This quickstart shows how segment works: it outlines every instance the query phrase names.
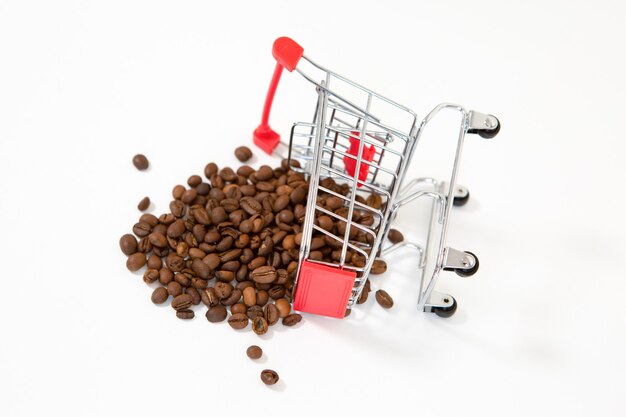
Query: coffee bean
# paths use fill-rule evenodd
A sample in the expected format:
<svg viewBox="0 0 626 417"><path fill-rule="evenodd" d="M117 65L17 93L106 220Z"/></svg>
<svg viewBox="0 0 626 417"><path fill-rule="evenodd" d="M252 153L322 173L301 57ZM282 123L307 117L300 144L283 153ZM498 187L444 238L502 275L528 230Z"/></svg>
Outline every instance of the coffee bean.
<svg viewBox="0 0 626 417"><path fill-rule="evenodd" d="M174 280L174 276L173 272L166 268L161 268L159 272L159 282L163 285L167 285Z"/></svg>
<svg viewBox="0 0 626 417"><path fill-rule="evenodd" d="M227 312L225 307L221 305L216 305L209 308L205 315L208 321L214 323L221 322L225 320L227 316Z"/></svg>
<svg viewBox="0 0 626 417"><path fill-rule="evenodd" d="M189 186L194 188L201 184L202 182L202 178L198 175L193 175L188 178L187 183Z"/></svg>
<svg viewBox="0 0 626 417"><path fill-rule="evenodd" d="M168 284L167 285L167 291L172 297L176 297L182 294L183 292L182 285L175 281L173 281Z"/></svg>
<svg viewBox="0 0 626 417"><path fill-rule="evenodd" d="M244 211L250 215L260 214L263 209L262 205L256 200L254 198L250 197L243 197L240 202L241 203L241 207Z"/></svg>
<svg viewBox="0 0 626 417"><path fill-rule="evenodd" d="M159 278L159 274L158 270L154 269L149 269L144 272L143 279L143 281L148 284L150 284L154 282Z"/></svg>
<svg viewBox="0 0 626 417"><path fill-rule="evenodd" d="M129 234L125 234L120 238L119 243L120 248L125 255L129 256L137 252L137 240L134 235Z"/></svg>
<svg viewBox="0 0 626 417"><path fill-rule="evenodd" d="M177 310L176 312L176 316L180 319L186 320L194 318L194 311L189 309L183 309L181 310Z"/></svg>
<svg viewBox="0 0 626 417"><path fill-rule="evenodd" d="M261 284L267 284L271 283L275 280L277 276L275 268L271 266L260 266L252 271L250 275L253 281Z"/></svg>
<svg viewBox="0 0 626 417"><path fill-rule="evenodd" d="M199 277L206 280L212 278L212 269L205 263L200 259L197 258L192 260L192 269L197 275Z"/></svg>
<svg viewBox="0 0 626 417"><path fill-rule="evenodd" d="M133 227L133 232L139 237L144 237L148 235L151 232L152 228L148 223L142 222L137 222Z"/></svg>
<svg viewBox="0 0 626 417"><path fill-rule="evenodd" d="M264 317L262 316L257 316L259 317L255 317L252 321L252 330L258 335L262 335L266 333L267 333L268 327L268 323Z"/></svg>
<svg viewBox="0 0 626 417"><path fill-rule="evenodd" d="M171 306L176 310L181 310L189 308L192 305L193 301L192 297L188 294L182 294L175 297L172 301Z"/></svg>
<svg viewBox="0 0 626 417"><path fill-rule="evenodd" d="M272 385L276 384L279 380L279 378L278 374L274 371L269 369L266 369L261 372L261 379L264 384L268 385Z"/></svg>
<svg viewBox="0 0 626 417"><path fill-rule="evenodd" d="M190 295L192 297L193 301L192 300L193 305L198 305L201 301L201 297L198 289L194 288L195 287L185 288L185 293Z"/></svg>
<svg viewBox="0 0 626 417"><path fill-rule="evenodd" d="M376 301L377 301L379 305L386 309L393 307L393 300L389 294L386 291L382 290L378 290L375 294Z"/></svg>
<svg viewBox="0 0 626 417"><path fill-rule="evenodd" d="M168 237L175 239L179 238L185 231L186 230L184 221L181 219L179 219L175 221L168 227L167 232L166 232Z"/></svg>
<svg viewBox="0 0 626 417"><path fill-rule="evenodd" d="M367 205L375 209L380 209L382 206L382 197L378 194L374 192L367 198L366 203Z"/></svg>
<svg viewBox="0 0 626 417"><path fill-rule="evenodd" d="M269 298L269 293L265 290L261 289L257 291L256 296L256 304L260 306L264 306L268 302Z"/></svg>
<svg viewBox="0 0 626 417"><path fill-rule="evenodd" d="M284 298L280 298L275 301L275 305L277 308L279 312L279 317L281 318L285 318L290 315L291 310L291 306L288 300Z"/></svg>
<svg viewBox="0 0 626 417"><path fill-rule="evenodd" d="M256 304L256 292L255 288L251 287L248 287L243 290L243 303L248 307L250 307Z"/></svg>
<svg viewBox="0 0 626 417"><path fill-rule="evenodd" d="M234 329L239 330L244 329L248 324L249 319L248 318L245 314L240 313L236 313L231 316L228 320L229 325Z"/></svg>
<svg viewBox="0 0 626 417"><path fill-rule="evenodd" d="M242 303L235 303L237 304L233 304L230 308L231 314L241 313L246 314L247 310L247 307Z"/></svg>
<svg viewBox="0 0 626 417"><path fill-rule="evenodd" d="M388 233L388 238L390 242L395 244L396 243L403 242L404 238L402 233L396 229L390 229Z"/></svg>
<svg viewBox="0 0 626 417"><path fill-rule="evenodd" d="M249 319L252 320L257 317L265 316L264 315L263 308L257 305L250 306L252 307L247 308L246 314Z"/></svg>
<svg viewBox="0 0 626 417"><path fill-rule="evenodd" d="M264 308L264 315L265 319L270 326L271 326L277 323L280 317L280 313L278 309L275 304L267 304Z"/></svg>
<svg viewBox="0 0 626 417"><path fill-rule="evenodd" d="M234 153L237 159L241 162L245 162L249 160L252 156L252 152L248 147L244 146L239 146L241 147L236 148Z"/></svg>
<svg viewBox="0 0 626 417"><path fill-rule="evenodd" d="M295 189L294 189L290 195L290 199L293 204L297 204L302 203L306 200L306 197L307 191L305 187L300 186Z"/></svg>
<svg viewBox="0 0 626 417"><path fill-rule="evenodd" d="M209 307L212 307L218 304L219 304L219 297L215 289L213 288L206 288L200 291L200 293L201 299L204 304Z"/></svg>
<svg viewBox="0 0 626 417"><path fill-rule="evenodd" d="M129 256L127 260L126 265L129 270L133 272L137 271L143 267L146 263L146 257L144 253L134 253Z"/></svg>
<svg viewBox="0 0 626 417"><path fill-rule="evenodd" d="M166 258L166 266L173 272L181 272L184 266L184 259L180 256L175 253L170 253Z"/></svg>
<svg viewBox="0 0 626 417"><path fill-rule="evenodd" d="M371 267L370 273L375 275L379 274L383 274L387 269L387 265L385 261L381 259L377 259L373 261L372 268Z"/></svg>
<svg viewBox="0 0 626 417"><path fill-rule="evenodd" d="M256 359L254 360L261 358L262 354L262 350L259 346L255 345L252 345L247 348L246 352L247 356L251 359Z"/></svg>
<svg viewBox="0 0 626 417"><path fill-rule="evenodd" d="M162 248L167 246L167 240L165 236L162 233L158 232L152 232L148 237L149 240L152 245L156 247Z"/></svg>
<svg viewBox="0 0 626 417"><path fill-rule="evenodd" d="M143 211L147 210L150 205L150 198L148 197L144 197L138 204L137 208L139 209L137 210Z"/></svg>
<svg viewBox="0 0 626 417"><path fill-rule="evenodd" d="M229 297L226 298L221 300L221 304L226 306L230 306L234 304L239 302L242 296L242 291L238 289L234 289Z"/></svg>
<svg viewBox="0 0 626 417"><path fill-rule="evenodd" d="M194 201L194 200L197 196L197 192L196 190L192 188L193 189L189 189L184 192L181 198L181 201L186 204L189 204Z"/></svg>
<svg viewBox="0 0 626 417"><path fill-rule="evenodd" d="M141 170L146 170L149 166L149 162L147 158L142 154L138 154L133 157L132 162L136 169Z"/></svg>
<svg viewBox="0 0 626 417"><path fill-rule="evenodd" d="M154 290L151 296L151 299L154 304L162 304L168 300L170 294L168 293L167 289L163 287L159 287Z"/></svg>
<svg viewBox="0 0 626 417"><path fill-rule="evenodd" d="M283 325L288 326L293 326L300 322L302 320L302 316L300 314L294 313L283 318L282 323Z"/></svg>
<svg viewBox="0 0 626 417"><path fill-rule="evenodd" d="M204 172L206 178L209 179L218 172L218 166L214 163L210 162L212 163L208 163L205 167Z"/></svg>
<svg viewBox="0 0 626 417"><path fill-rule="evenodd" d="M179 200L174 200L170 202L169 207L171 212L176 218L180 218L184 216L186 212L186 208L185 203Z"/></svg>

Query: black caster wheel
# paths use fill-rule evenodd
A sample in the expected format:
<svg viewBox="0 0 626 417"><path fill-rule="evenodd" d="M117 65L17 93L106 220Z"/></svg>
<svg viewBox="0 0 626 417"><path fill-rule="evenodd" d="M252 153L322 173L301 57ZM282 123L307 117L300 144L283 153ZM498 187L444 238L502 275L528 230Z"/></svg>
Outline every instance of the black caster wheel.
<svg viewBox="0 0 626 417"><path fill-rule="evenodd" d="M436 314L438 316L444 318L448 318L455 314L455 313L457 309L457 304L456 300L452 297L448 298L451 299L452 303L450 306L444 307L432 307L432 312Z"/></svg>
<svg viewBox="0 0 626 417"><path fill-rule="evenodd" d="M497 125L496 129L492 130L478 130L478 135L483 138L488 139L494 138L499 132L501 126L500 122L495 116L491 115L490 116L497 120Z"/></svg>
<svg viewBox="0 0 626 417"><path fill-rule="evenodd" d="M458 207L463 206L469 201L470 194L468 190L467 193L463 196L456 197L456 195L453 199L453 205Z"/></svg>
<svg viewBox="0 0 626 417"><path fill-rule="evenodd" d="M473 275L478 271L479 265L479 261L477 256L471 252L467 251L464 252L471 255L472 255L476 261L474 267L468 270L466 269L455 269L454 272L459 276L464 277L468 277Z"/></svg>

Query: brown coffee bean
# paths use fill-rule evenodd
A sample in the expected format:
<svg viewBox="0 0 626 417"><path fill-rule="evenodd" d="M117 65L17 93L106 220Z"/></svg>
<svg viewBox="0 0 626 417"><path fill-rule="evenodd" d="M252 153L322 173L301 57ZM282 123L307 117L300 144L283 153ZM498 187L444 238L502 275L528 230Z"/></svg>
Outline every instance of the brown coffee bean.
<svg viewBox="0 0 626 417"><path fill-rule="evenodd" d="M334 212L336 210L342 207L343 207L343 200L340 198L335 196L331 196L331 197L326 198L325 203L326 208Z"/></svg>
<svg viewBox="0 0 626 417"><path fill-rule="evenodd" d="M192 260L192 266L191 264L192 269L197 275L199 277L205 280L208 279L212 278L212 269L205 263L200 259L197 258Z"/></svg>
<svg viewBox="0 0 626 417"><path fill-rule="evenodd" d="M207 288L200 291L201 300L206 306L211 307L215 306L215 305L219 304L219 300L220 300L218 295L214 288Z"/></svg>
<svg viewBox="0 0 626 417"><path fill-rule="evenodd" d="M382 290L378 290L375 294L376 301L377 301L379 305L386 309L393 307L393 300L389 294L386 291Z"/></svg>
<svg viewBox="0 0 626 417"><path fill-rule="evenodd" d="M252 280L257 283L264 284L268 284L273 282L277 278L276 269L272 266L262 266L253 270L250 275Z"/></svg>
<svg viewBox="0 0 626 417"><path fill-rule="evenodd" d="M247 213L252 216L253 215L261 213L263 209L262 205L258 201L251 197L243 197L241 200L241 208Z"/></svg>
<svg viewBox="0 0 626 417"><path fill-rule="evenodd" d="M156 247L163 248L167 246L167 241L166 237L161 233L159 232L152 232L148 237L149 240L152 245Z"/></svg>
<svg viewBox="0 0 626 417"><path fill-rule="evenodd" d="M184 267L184 259L180 256L175 253L170 253L166 258L166 266L173 272L181 272Z"/></svg>
<svg viewBox="0 0 626 417"><path fill-rule="evenodd" d="M185 203L179 200L174 200L170 202L169 207L172 214L177 218L181 218L185 215L186 211L186 208Z"/></svg>
<svg viewBox="0 0 626 417"><path fill-rule="evenodd" d="M213 270L217 269L221 263L220 259L218 255L214 253L210 253L212 254L209 254L201 260L207 265L207 266Z"/></svg>
<svg viewBox="0 0 626 417"><path fill-rule="evenodd" d="M248 308L247 309L246 314L249 319L252 320L257 317L260 317L264 315L263 308L257 305L255 305Z"/></svg>
<svg viewBox="0 0 626 417"><path fill-rule="evenodd" d="M259 181L267 181L273 178L274 176L274 172L272 168L266 165L262 165L259 169L255 174L256 179Z"/></svg>
<svg viewBox="0 0 626 417"><path fill-rule="evenodd" d="M141 211L144 211L148 209L150 205L150 198L148 197L144 197L138 204L137 208Z"/></svg>
<svg viewBox="0 0 626 417"><path fill-rule="evenodd" d="M206 178L209 179L218 172L218 166L214 163L210 162L212 163L208 163L205 167L204 172Z"/></svg>
<svg viewBox="0 0 626 417"><path fill-rule="evenodd" d="M142 214L139 220L140 222L144 222L149 224L152 228L155 228L159 223L159 221L157 217L149 213L146 213Z"/></svg>
<svg viewBox="0 0 626 417"><path fill-rule="evenodd" d="M261 358L262 354L262 350L259 346L253 345L247 348L246 352L247 356L251 359L256 359L254 360Z"/></svg>
<svg viewBox="0 0 626 417"><path fill-rule="evenodd" d="M221 305L216 305L209 308L205 315L208 321L214 323L221 322L225 320L227 316L227 312L225 307Z"/></svg>
<svg viewBox="0 0 626 417"><path fill-rule="evenodd" d="M241 313L246 314L247 310L247 307L242 303L236 303L230 307L231 314Z"/></svg>
<svg viewBox="0 0 626 417"><path fill-rule="evenodd" d="M167 285L167 290L169 294L173 297L176 297L182 294L183 292L182 286L177 282L173 281L168 284Z"/></svg>
<svg viewBox="0 0 626 417"><path fill-rule="evenodd" d="M266 333L267 333L268 327L268 323L264 317L262 316L257 316L259 317L255 317L252 321L252 330L258 335L262 335Z"/></svg>
<svg viewBox="0 0 626 417"><path fill-rule="evenodd" d="M125 234L120 238L119 243L120 248L125 255L129 256L137 252L137 240L134 235L129 234Z"/></svg>
<svg viewBox="0 0 626 417"><path fill-rule="evenodd" d="M143 281L148 284L150 284L154 282L159 278L159 274L158 270L154 269L149 269L144 272L143 279Z"/></svg>
<svg viewBox="0 0 626 417"><path fill-rule="evenodd" d="M257 291L256 296L256 304L260 306L262 306L266 305L269 299L269 295L267 291L262 289L261 289Z"/></svg>
<svg viewBox="0 0 626 417"><path fill-rule="evenodd" d="M180 319L186 320L191 319L193 319L195 315L193 310L187 309L176 310L176 316Z"/></svg>
<svg viewBox="0 0 626 417"><path fill-rule="evenodd" d="M255 288L251 287L248 287L243 290L243 303L248 307L250 307L256 304L256 292Z"/></svg>
<svg viewBox="0 0 626 417"><path fill-rule="evenodd" d="M230 306L240 301L242 296L242 291L238 289L234 288L236 289L233 289L231 294L230 296L226 298L221 300L221 304L225 306Z"/></svg>
<svg viewBox="0 0 626 417"><path fill-rule="evenodd" d="M127 268L131 271L133 272L137 271L143 267L146 263L146 257L144 253L142 253L136 252L138 253L131 254L128 258L126 264Z"/></svg>
<svg viewBox="0 0 626 417"><path fill-rule="evenodd" d="M159 282L163 285L167 285L174 280L174 276L173 272L166 268L161 268L159 272Z"/></svg>
<svg viewBox="0 0 626 417"><path fill-rule="evenodd" d="M396 229L390 229L387 236L390 242L395 244L396 243L402 242L404 239L404 237L402 233Z"/></svg>
<svg viewBox="0 0 626 417"><path fill-rule="evenodd" d="M290 315L291 310L291 306L288 300L284 298L280 298L275 301L275 305L278 309L280 318L285 318Z"/></svg>
<svg viewBox="0 0 626 417"><path fill-rule="evenodd" d="M184 192L181 198L181 201L186 204L188 204L192 203L197 196L197 192L196 190L192 188L193 189L189 189Z"/></svg>
<svg viewBox="0 0 626 417"><path fill-rule="evenodd" d="M154 304L162 304L167 301L170 295L165 287L159 287L154 290L151 296L151 299Z"/></svg>
<svg viewBox="0 0 626 417"><path fill-rule="evenodd" d="M265 319L270 326L271 326L277 323L280 317L280 313L278 309L275 304L267 304L264 308L264 315Z"/></svg>
<svg viewBox="0 0 626 417"><path fill-rule="evenodd" d="M193 305L198 305L201 301L201 297L198 289L194 288L195 287L185 288L185 293L190 295L192 297L193 301L192 300Z"/></svg>
<svg viewBox="0 0 626 417"><path fill-rule="evenodd" d="M142 222L137 222L133 227L133 232L139 237L144 237L150 234L152 228L148 223Z"/></svg>
<svg viewBox="0 0 626 417"><path fill-rule="evenodd" d="M245 314L240 313L236 313L231 316L228 320L229 325L234 329L239 330L244 329L248 324L249 319L248 318Z"/></svg>
<svg viewBox="0 0 626 417"><path fill-rule="evenodd" d="M374 192L367 198L366 203L367 205L375 209L380 209L382 206L382 197L378 194Z"/></svg>
<svg viewBox="0 0 626 417"><path fill-rule="evenodd" d="M264 384L268 385L272 385L276 384L279 380L279 378L278 374L274 371L269 369L266 369L261 372L261 379Z"/></svg>
<svg viewBox="0 0 626 417"><path fill-rule="evenodd" d="M186 230L184 221L182 219L178 219L170 225L169 225L166 233L168 237L175 239L179 238L185 231Z"/></svg>
<svg viewBox="0 0 626 417"><path fill-rule="evenodd" d="M282 324L286 326L293 326L300 322L302 320L302 316L301 315L296 313L293 313L282 319Z"/></svg>
<svg viewBox="0 0 626 417"><path fill-rule="evenodd" d="M241 162L245 162L249 160L252 156L253 155L251 150L246 146L241 146L237 148L236 148L234 153L237 159Z"/></svg>
<svg viewBox="0 0 626 417"><path fill-rule="evenodd" d="M183 294L176 296L172 301L171 306L176 310L180 310L187 309L192 305L193 301L192 297L188 294Z"/></svg>
<svg viewBox="0 0 626 417"><path fill-rule="evenodd" d="M136 169L141 170L141 171L146 170L149 166L149 162L145 155L141 154L138 154L133 157L132 162Z"/></svg>
<svg viewBox="0 0 626 417"><path fill-rule="evenodd" d="M172 190L172 195L175 200L180 200L185 191L186 190L184 186L179 184L180 185L176 185Z"/></svg>
<svg viewBox="0 0 626 417"><path fill-rule="evenodd" d="M224 282L217 282L214 287L215 292L220 299L227 299L232 293L233 289L234 289L232 285Z"/></svg>
<svg viewBox="0 0 626 417"><path fill-rule="evenodd" d="M187 183L189 186L194 188L201 184L202 182L202 178L198 175L193 175L188 178Z"/></svg>
<svg viewBox="0 0 626 417"><path fill-rule="evenodd" d="M290 202L290 197L287 195L279 195L273 203L273 209L275 212L279 212L287 208Z"/></svg>
<svg viewBox="0 0 626 417"><path fill-rule="evenodd" d="M387 271L387 265L385 261L381 259L377 259L373 261L372 268L371 267L370 273L375 275L382 274Z"/></svg>

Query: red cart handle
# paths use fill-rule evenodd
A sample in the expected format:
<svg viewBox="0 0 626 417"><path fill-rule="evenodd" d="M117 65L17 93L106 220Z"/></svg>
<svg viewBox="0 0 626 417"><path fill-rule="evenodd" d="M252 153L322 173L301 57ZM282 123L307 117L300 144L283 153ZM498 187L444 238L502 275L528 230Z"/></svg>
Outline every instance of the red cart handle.
<svg viewBox="0 0 626 417"><path fill-rule="evenodd" d="M272 154L273 149L277 146L280 140L280 135L270 128L269 123L269 118L274 97L284 67L290 72L294 70L303 54L304 50L301 46L291 39L287 37L280 37L273 43L272 53L277 62L270 84L266 98L263 111L261 124L255 130L253 134L253 140L256 145L267 153Z"/></svg>

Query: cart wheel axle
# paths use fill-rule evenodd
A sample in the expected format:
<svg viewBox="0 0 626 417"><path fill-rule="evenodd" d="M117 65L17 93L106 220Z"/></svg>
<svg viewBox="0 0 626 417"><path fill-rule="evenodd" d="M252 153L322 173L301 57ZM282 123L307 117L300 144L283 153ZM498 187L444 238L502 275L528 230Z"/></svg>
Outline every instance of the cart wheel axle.
<svg viewBox="0 0 626 417"><path fill-rule="evenodd" d="M454 298L450 296L448 296L449 300L447 301L451 301L451 305L444 307L433 307L431 308L431 312L442 318L448 318L454 315L457 309L458 304ZM446 301L448 300L443 300Z"/></svg>

